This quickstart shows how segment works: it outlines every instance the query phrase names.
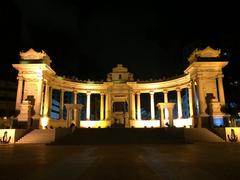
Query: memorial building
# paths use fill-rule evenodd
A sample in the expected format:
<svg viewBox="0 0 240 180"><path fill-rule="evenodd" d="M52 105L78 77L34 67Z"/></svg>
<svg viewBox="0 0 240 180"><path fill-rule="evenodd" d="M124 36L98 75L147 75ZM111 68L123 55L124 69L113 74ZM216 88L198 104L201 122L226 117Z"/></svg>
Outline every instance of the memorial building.
<svg viewBox="0 0 240 180"><path fill-rule="evenodd" d="M26 127L43 128L47 128L68 127L73 126L84 128L102 128L113 127L117 124L127 128L160 127L185 127L189 128L225 126L227 122L226 116L221 110L225 105L224 89L223 84L223 74L222 69L229 63L221 58L221 51L208 47L202 50L198 49L194 50L188 59L189 65L185 70L183 75L174 79L154 81L135 81L132 73L125 67L121 64L117 64L107 76L106 81L102 82L88 81L81 81L62 77L57 75L55 71L51 68L51 59L44 51L38 52L32 49L25 52L20 52L20 57L19 64L13 64L13 66L18 72L18 83L16 103L16 110L19 111L18 119L18 123ZM151 118L146 120L141 117L141 94L145 93L149 94L149 101ZM58 104L59 110L58 119L52 119L51 116L53 100L53 91L59 91L60 96ZM91 98L94 94L98 94L99 100L99 119L91 119L91 112L95 111L91 107ZM183 107L182 103L183 99L181 93L182 90L187 91L188 98L188 117L183 117ZM64 93L71 93L73 99L73 103L64 103ZM77 99L79 93L86 95L86 101L85 105L79 103ZM176 103L170 102L168 94L173 90L176 94ZM164 98L163 102L157 102L154 97L157 93L162 93ZM175 105L177 108L177 118L173 118L173 109ZM83 120L81 115L83 107L86 115ZM160 118L156 118L156 111L160 112ZM64 108L66 108L66 115L64 118ZM169 71L174 71L174 69L169 68Z"/></svg>

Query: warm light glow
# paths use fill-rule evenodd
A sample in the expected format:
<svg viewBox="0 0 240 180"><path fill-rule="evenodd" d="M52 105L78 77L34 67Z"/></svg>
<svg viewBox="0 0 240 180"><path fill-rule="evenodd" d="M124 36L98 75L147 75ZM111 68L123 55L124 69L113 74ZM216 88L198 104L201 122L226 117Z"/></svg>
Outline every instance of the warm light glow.
<svg viewBox="0 0 240 180"><path fill-rule="evenodd" d="M188 128L191 126L192 126L192 118L188 118L184 119L183 118L179 119L174 119L174 126L179 127L184 127L184 126Z"/></svg>
<svg viewBox="0 0 240 180"><path fill-rule="evenodd" d="M143 120L137 121L139 120L135 121L137 120L130 120L130 127L141 128L148 127L146 128L156 127L160 127L160 121L158 120Z"/></svg>
<svg viewBox="0 0 240 180"><path fill-rule="evenodd" d="M14 143L15 139L15 134L16 130L14 129L0 129L0 138L2 141L5 132L7 132L7 136L8 140L10 136L11 137L10 140L9 144L10 143Z"/></svg>
<svg viewBox="0 0 240 180"><path fill-rule="evenodd" d="M164 108L165 120L168 120L169 116L169 113L167 108Z"/></svg>
<svg viewBox="0 0 240 180"><path fill-rule="evenodd" d="M47 117L42 117L41 119L41 123L42 129L46 129L47 124L48 126L49 118Z"/></svg>
<svg viewBox="0 0 240 180"><path fill-rule="evenodd" d="M235 136L236 137L235 142L240 142L240 128L238 127L226 127L225 129L225 133L226 137L225 137L227 142L230 142L230 140L233 140L234 137ZM233 141L231 141L233 142L235 141Z"/></svg>
<svg viewBox="0 0 240 180"><path fill-rule="evenodd" d="M94 120L96 121L89 120L85 120L87 121L80 121L80 127L83 128L90 128L88 127L93 128L97 128L101 127L102 128L106 128L111 126L111 122L109 121L101 121L103 120L99 121L101 120L98 121Z"/></svg>

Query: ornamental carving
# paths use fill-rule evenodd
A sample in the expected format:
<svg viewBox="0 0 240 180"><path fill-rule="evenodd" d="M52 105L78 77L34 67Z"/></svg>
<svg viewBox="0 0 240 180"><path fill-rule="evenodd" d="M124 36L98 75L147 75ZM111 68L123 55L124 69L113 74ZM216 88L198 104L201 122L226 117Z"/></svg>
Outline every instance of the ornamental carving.
<svg viewBox="0 0 240 180"><path fill-rule="evenodd" d="M30 49L26 52L20 52L20 55L21 59L27 60L30 59L32 60L35 59L37 60L42 59L46 56L48 55L42 50L41 52L36 52L35 50L31 48L32 49Z"/></svg>
<svg viewBox="0 0 240 180"><path fill-rule="evenodd" d="M194 50L188 59L190 62L190 63L197 60L199 58L197 57L206 58L218 58L220 56L221 50L219 49L216 50L212 48L209 45L208 47L204 48L206 49L200 50L197 48Z"/></svg>

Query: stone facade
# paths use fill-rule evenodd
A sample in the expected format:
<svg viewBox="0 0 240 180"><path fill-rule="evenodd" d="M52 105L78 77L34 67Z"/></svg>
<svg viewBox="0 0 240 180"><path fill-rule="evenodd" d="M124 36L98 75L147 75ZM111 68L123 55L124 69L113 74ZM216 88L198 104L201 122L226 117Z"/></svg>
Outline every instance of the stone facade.
<svg viewBox="0 0 240 180"><path fill-rule="evenodd" d="M104 127L111 126L118 122L125 127L166 127L165 120L169 117L169 125L172 126L200 127L207 126L208 119L216 114L220 115L219 111L216 107L216 103L221 106L225 105L224 93L222 81L223 75L222 68L226 66L229 62L220 60L220 55L221 51L208 47L202 50L197 49L190 55L189 59L190 65L184 72L183 76L171 80L148 82L134 81L133 74L129 72L127 68L120 64L113 68L111 73L107 74L107 82L79 82L75 80L67 79L56 75L55 71L51 67L51 60L44 51L38 53L31 48L29 51L20 53L21 58L19 64L13 64L13 66L18 72L18 86L16 104L17 111L24 100L30 100L34 112L32 118L38 122L42 118L49 118L51 108L52 94L53 89L60 90L60 104L59 123L52 123L53 119L48 121L48 127L52 124L59 126L69 127L72 120L77 127ZM64 98L64 92L72 92L74 97L73 107L77 107L77 93L86 93L86 120L79 120L75 116L81 112L76 110L66 124L63 120ZM91 94L99 94L100 100L100 117L99 121L92 121L90 116L91 112ZM141 117L141 93L149 93L149 98L151 116L150 120L143 120ZM189 118L183 120L182 111L183 113L181 92L184 88L188 90ZM176 90L177 96L177 102L178 118L173 120L172 109L174 105L168 102L168 92ZM155 102L154 93L163 93L164 97L164 102ZM160 120L155 118L155 108L158 104L161 116ZM112 107L117 107L120 111L115 112ZM213 106L212 111L208 111L208 106ZM221 113L222 118L225 116ZM218 112L214 112L216 108Z"/></svg>

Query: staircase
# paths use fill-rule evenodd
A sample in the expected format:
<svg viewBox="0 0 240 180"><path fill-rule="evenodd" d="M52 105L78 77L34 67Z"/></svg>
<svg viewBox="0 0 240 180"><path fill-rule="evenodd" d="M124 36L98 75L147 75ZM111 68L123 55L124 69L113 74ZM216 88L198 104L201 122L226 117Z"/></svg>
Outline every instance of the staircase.
<svg viewBox="0 0 240 180"><path fill-rule="evenodd" d="M50 143L55 141L55 130L53 129L41 130L43 129L34 129L34 130L30 132L21 138L15 143L18 144L45 144Z"/></svg>
<svg viewBox="0 0 240 180"><path fill-rule="evenodd" d="M185 143L183 128L107 128L103 129L97 128L98 129L88 128L81 128L75 130L72 134L64 137L60 139L56 140L54 144L159 144L164 143L162 144L179 143Z"/></svg>
<svg viewBox="0 0 240 180"><path fill-rule="evenodd" d="M224 140L212 132L205 128L188 128L184 129L184 135L187 142L225 142Z"/></svg>

